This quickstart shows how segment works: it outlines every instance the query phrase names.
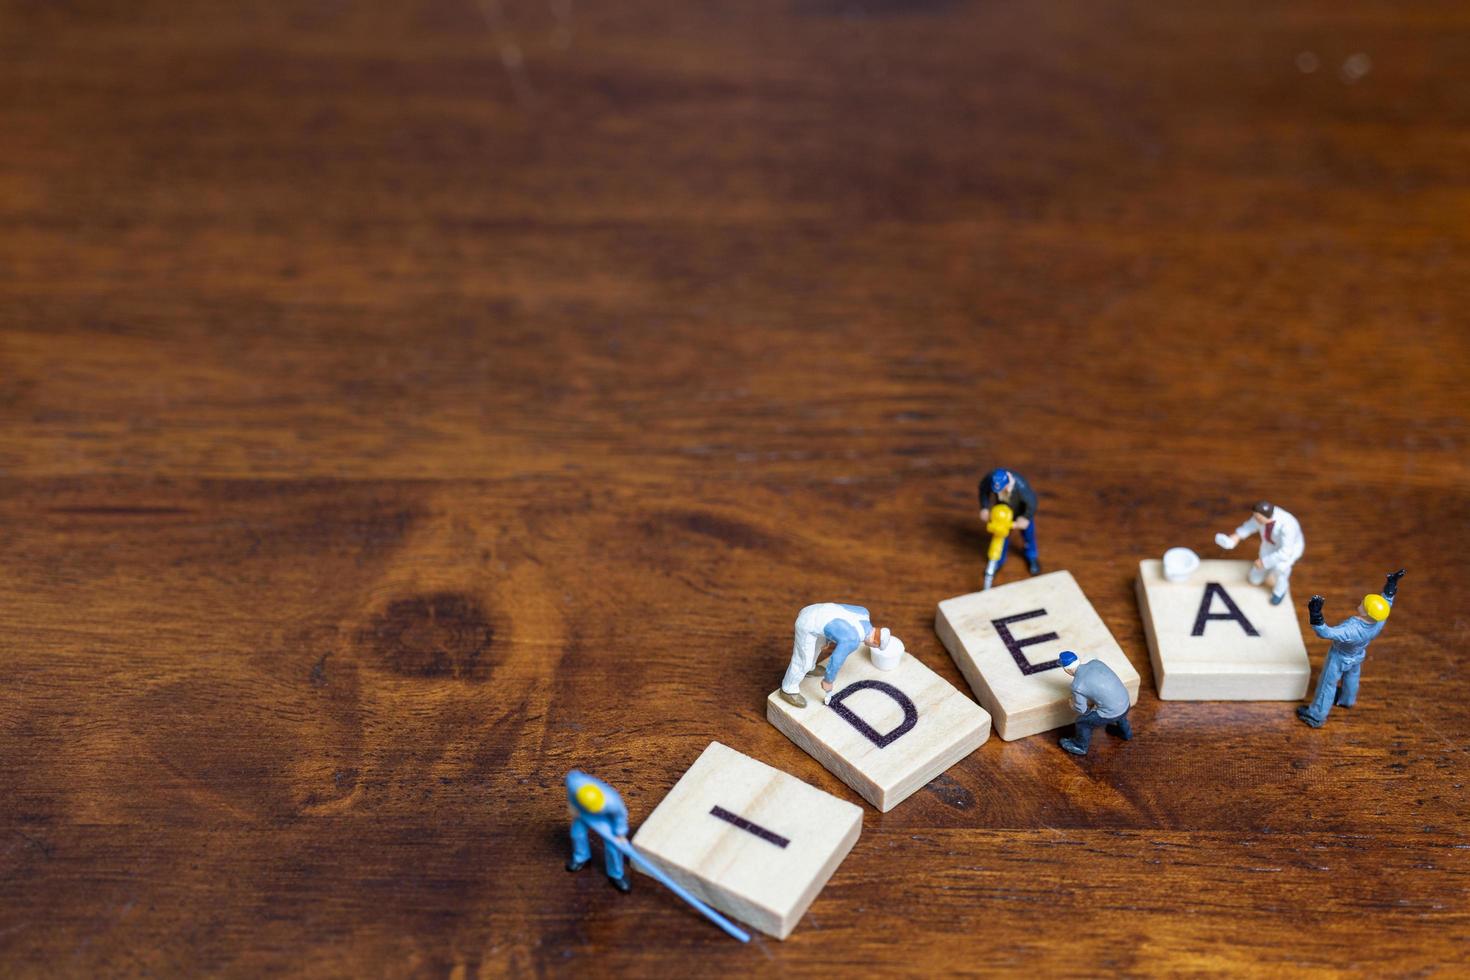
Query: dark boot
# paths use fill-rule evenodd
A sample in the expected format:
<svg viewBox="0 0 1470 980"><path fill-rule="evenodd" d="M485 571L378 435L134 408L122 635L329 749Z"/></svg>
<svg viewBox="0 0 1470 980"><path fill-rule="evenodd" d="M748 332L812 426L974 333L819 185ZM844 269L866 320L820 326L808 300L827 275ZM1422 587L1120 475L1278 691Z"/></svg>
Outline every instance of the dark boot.
<svg viewBox="0 0 1470 980"><path fill-rule="evenodd" d="M1126 718L1121 718L1117 721L1109 724L1104 728L1110 734L1125 740L1131 740L1133 736L1131 726Z"/></svg>
<svg viewBox="0 0 1470 980"><path fill-rule="evenodd" d="M1087 746L1079 743L1073 738L1064 738L1059 740L1060 746L1066 751L1077 756L1085 756L1088 750Z"/></svg>
<svg viewBox="0 0 1470 980"><path fill-rule="evenodd" d="M631 886L626 876L622 878L611 878L610 880L613 886L622 893L627 893L631 891Z"/></svg>
<svg viewBox="0 0 1470 980"><path fill-rule="evenodd" d="M1041 568L1038 558L1030 558L1028 561L1028 569L1030 574L1034 576L1040 574Z"/></svg>
<svg viewBox="0 0 1470 980"><path fill-rule="evenodd" d="M1296 710L1296 714L1299 719L1310 727L1315 728L1320 728L1326 719L1319 719L1310 713L1309 706L1299 706Z"/></svg>
<svg viewBox="0 0 1470 980"><path fill-rule="evenodd" d="M568 872L576 872L585 867L588 862L585 860L581 861L577 861L574 859L569 859L565 867Z"/></svg>

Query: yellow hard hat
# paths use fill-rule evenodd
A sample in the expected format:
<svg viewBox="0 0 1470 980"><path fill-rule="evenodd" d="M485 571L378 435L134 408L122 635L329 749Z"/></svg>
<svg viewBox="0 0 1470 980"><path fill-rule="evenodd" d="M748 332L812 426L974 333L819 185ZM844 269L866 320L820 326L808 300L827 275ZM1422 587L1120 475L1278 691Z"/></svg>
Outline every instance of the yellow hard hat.
<svg viewBox="0 0 1470 980"><path fill-rule="evenodd" d="M575 796L580 806L585 810L591 813L598 813L603 809L605 802L604 794L599 787L591 783L587 783L576 790Z"/></svg>
<svg viewBox="0 0 1470 980"><path fill-rule="evenodd" d="M1362 603L1364 609L1373 620L1381 622L1389 617L1391 605L1381 594L1369 594L1364 597Z"/></svg>

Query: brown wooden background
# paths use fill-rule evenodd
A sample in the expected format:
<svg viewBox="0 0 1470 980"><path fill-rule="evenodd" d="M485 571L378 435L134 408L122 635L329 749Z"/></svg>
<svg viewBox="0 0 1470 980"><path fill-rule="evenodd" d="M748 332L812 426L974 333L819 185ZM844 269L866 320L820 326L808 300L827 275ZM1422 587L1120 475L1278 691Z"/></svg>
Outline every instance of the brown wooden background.
<svg viewBox="0 0 1470 980"><path fill-rule="evenodd" d="M774 2L80 3L0 6L0 963L8 975L388 975L1286 971L1461 972L1470 956L1466 690L1470 405L1470 14L1463 3L785 0ZM936 600L973 589L983 565L973 481L1001 461L1039 486L1044 564L1073 571L1146 680L1134 740L1074 761L1048 736L986 746L890 814L867 809L862 839L789 942L732 943L644 878L623 898L595 872L566 875L563 772L580 765L618 784L639 822L712 738L853 800L855 795L763 721L763 699L785 667L796 608L824 598L867 602L927 664L963 684L931 630ZM1409 566L1399 606L1366 665L1361 706L1309 732L1286 705L1158 703L1130 582L1138 560L1231 526L1263 495L1301 515L1309 545L1293 585L1340 617L1392 567Z"/></svg>

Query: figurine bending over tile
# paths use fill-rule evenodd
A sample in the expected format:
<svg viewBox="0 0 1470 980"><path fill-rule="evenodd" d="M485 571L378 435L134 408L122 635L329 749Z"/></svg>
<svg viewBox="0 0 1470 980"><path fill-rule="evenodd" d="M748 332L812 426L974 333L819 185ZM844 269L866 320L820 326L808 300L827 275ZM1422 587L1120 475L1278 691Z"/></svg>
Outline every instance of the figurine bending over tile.
<svg viewBox="0 0 1470 980"><path fill-rule="evenodd" d="M781 698L800 709L807 706L806 698L799 692L803 677L823 675L822 688L830 698L837 675L846 659L861 645L882 646L888 640L889 630L874 627L867 609L857 605L842 603L818 603L802 608L796 620L792 659L781 684ZM815 668L816 662L829 641L835 646L825 671Z"/></svg>
<svg viewBox="0 0 1470 980"><path fill-rule="evenodd" d="M1064 671L1072 678L1072 707L1077 713L1074 736L1060 739L1061 748L1079 757L1087 754L1094 728L1104 725L1109 733L1126 740L1132 740L1133 734L1127 715L1130 708L1129 693L1117 674L1103 661L1096 659L1081 663L1076 653L1064 650L1058 657Z"/></svg>
<svg viewBox="0 0 1470 980"><path fill-rule="evenodd" d="M1333 627L1327 626L1321 610L1326 600L1321 595L1314 595L1309 602L1309 619L1315 634L1332 642L1321 672L1312 704L1298 707L1296 712L1299 719L1314 729L1323 724L1334 705L1350 709L1356 701L1362 662L1365 658L1367 646L1383 629L1395 597L1399 580L1405 573L1404 568L1388 575L1382 593L1365 595L1354 616Z"/></svg>
<svg viewBox="0 0 1470 980"><path fill-rule="evenodd" d="M1266 501L1261 501L1254 505L1251 516L1231 535L1218 534L1216 539L1219 546L1231 550L1244 538L1259 531L1261 537L1259 555L1249 573L1249 581L1253 584L1262 585L1269 576L1274 576L1271 602L1274 606L1282 602L1287 591L1289 578L1294 564L1304 554L1304 538L1298 520L1289 512Z"/></svg>

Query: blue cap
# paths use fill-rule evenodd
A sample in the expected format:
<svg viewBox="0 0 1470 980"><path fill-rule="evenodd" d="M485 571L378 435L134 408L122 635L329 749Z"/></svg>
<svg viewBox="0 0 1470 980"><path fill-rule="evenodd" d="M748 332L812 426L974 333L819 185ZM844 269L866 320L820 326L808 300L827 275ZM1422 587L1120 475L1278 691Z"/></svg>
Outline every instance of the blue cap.
<svg viewBox="0 0 1470 980"><path fill-rule="evenodd" d="M1078 660L1077 655L1071 651L1064 651L1059 655L1058 660L1063 667L1069 666Z"/></svg>
<svg viewBox="0 0 1470 980"><path fill-rule="evenodd" d="M992 472L991 481L992 491L997 494L1003 491L1006 484L1011 479L1011 474L1006 469L997 469Z"/></svg>

